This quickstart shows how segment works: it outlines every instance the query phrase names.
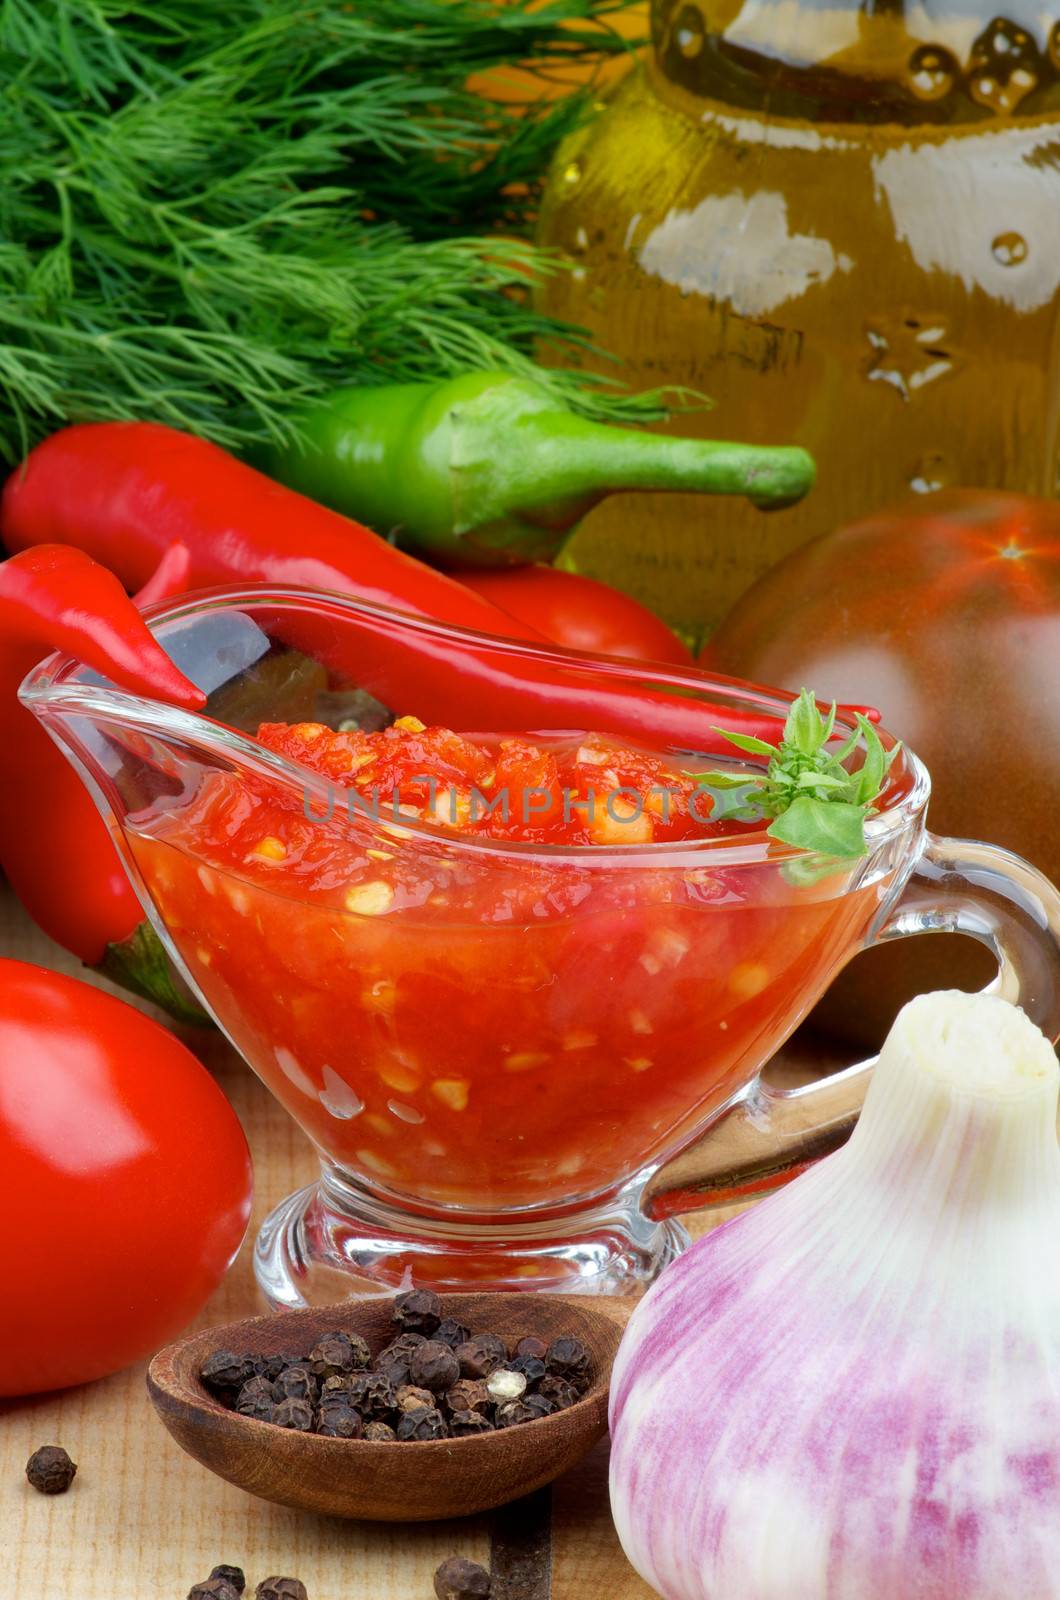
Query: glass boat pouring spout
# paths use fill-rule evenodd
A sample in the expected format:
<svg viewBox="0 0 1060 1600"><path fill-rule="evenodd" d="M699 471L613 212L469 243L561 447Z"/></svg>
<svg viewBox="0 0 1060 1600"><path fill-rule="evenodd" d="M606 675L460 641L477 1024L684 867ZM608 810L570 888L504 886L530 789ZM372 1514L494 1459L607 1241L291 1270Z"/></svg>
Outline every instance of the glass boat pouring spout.
<svg viewBox="0 0 1060 1600"><path fill-rule="evenodd" d="M953 927L986 941L999 957L998 988L1055 1035L1060 1029L1059 896L1030 866L985 845L933 840L924 830L928 778L912 753L899 753L860 860L812 858L747 827L661 842L545 843L466 832L400 803L351 804L351 792L254 738L262 722L376 730L409 715L487 740L533 733L543 746L597 737L643 747L644 727L624 733L625 706L657 707L655 749L677 775L720 765L718 725L781 729L791 697L687 671L588 657L477 635L327 593L264 587L208 592L146 612L159 643L209 698L201 715L124 694L77 662L54 657L29 676L21 695L75 765L107 821L150 920L179 971L244 1058L312 1140L321 1158L321 1179L283 1202L264 1224L255 1249L259 1281L273 1305L293 1306L388 1290L411 1277L434 1286L636 1293L686 1241L675 1213L756 1193L842 1141L858 1114L871 1063L786 1095L767 1089L758 1074L849 957L874 940ZM526 682L549 683L549 730Z"/></svg>

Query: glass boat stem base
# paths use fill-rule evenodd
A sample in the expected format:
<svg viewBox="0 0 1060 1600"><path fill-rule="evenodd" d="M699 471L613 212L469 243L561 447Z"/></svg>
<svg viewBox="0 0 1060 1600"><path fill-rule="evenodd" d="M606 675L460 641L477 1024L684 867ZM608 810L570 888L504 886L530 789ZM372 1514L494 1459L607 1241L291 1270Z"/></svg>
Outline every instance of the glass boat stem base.
<svg viewBox="0 0 1060 1600"><path fill-rule="evenodd" d="M643 1291L690 1241L686 1231L673 1220L658 1224L645 1217L639 1207L640 1186L631 1187L604 1205L560 1217L524 1214L493 1227L420 1216L392 1207L333 1171L326 1170L319 1181L287 1197L266 1219L256 1239L254 1259L256 1278L271 1307L278 1310L330 1304L353 1297L392 1294L415 1283L442 1292L535 1290L544 1292L630 1295Z"/></svg>

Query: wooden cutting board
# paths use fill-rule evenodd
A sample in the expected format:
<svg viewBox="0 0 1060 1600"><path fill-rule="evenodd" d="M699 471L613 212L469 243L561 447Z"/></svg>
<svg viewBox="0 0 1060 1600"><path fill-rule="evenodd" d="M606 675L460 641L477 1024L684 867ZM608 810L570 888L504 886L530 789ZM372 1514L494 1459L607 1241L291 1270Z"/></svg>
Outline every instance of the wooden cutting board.
<svg viewBox="0 0 1060 1600"><path fill-rule="evenodd" d="M183 1600L189 1588L221 1561L245 1567L249 1591L270 1573L301 1577L311 1600L432 1600L434 1569L451 1553L496 1565L495 1600L648 1600L652 1593L627 1566L607 1511L607 1445L547 1492L499 1516L453 1523L405 1526L360 1524L299 1514L258 1500L222 1482L181 1452L157 1420L148 1401L142 1365L96 1384L33 1400L0 1403L0 1600ZM305 1137L217 1034L185 1029L184 1036L217 1076L247 1131L255 1162L256 1196L251 1235L271 1206L315 1175L315 1157ZM79 974L80 968L35 930L6 890L0 889L0 952ZM261 1310L247 1246L202 1315L201 1323L226 1322ZM30 1453L45 1442L64 1445L79 1466L74 1485L64 1497L45 1498L29 1487L23 1472ZM12 1258L33 1242L6 1240ZM723 1219L691 1220L699 1232Z"/></svg>

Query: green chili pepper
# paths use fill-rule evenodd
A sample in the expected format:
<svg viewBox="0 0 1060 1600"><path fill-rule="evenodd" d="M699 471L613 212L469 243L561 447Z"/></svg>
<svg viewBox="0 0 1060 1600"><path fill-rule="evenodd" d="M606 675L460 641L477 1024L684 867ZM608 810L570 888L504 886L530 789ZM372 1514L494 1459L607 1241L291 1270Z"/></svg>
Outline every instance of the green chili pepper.
<svg viewBox="0 0 1060 1600"><path fill-rule="evenodd" d="M801 499L813 483L814 462L805 450L673 437L594 423L562 407L541 384L503 373L475 372L437 383L343 389L299 417L301 444L275 450L266 465L279 480L413 548L454 564L493 566L552 558L576 523L605 496L620 490L662 490L743 495L765 509Z"/></svg>

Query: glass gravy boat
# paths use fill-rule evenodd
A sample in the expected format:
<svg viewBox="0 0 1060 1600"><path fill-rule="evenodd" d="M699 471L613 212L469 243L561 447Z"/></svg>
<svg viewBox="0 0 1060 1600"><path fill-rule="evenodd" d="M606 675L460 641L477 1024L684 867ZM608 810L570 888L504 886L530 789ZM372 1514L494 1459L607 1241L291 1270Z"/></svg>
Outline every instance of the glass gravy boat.
<svg viewBox="0 0 1060 1600"><path fill-rule="evenodd" d="M784 718L790 698L698 674L584 657L478 636L326 593L264 587L212 591L147 611L153 633L209 700L201 716L119 691L77 662L53 657L28 677L21 695L77 768L106 819L151 921L179 971L245 1059L310 1137L321 1156L321 1180L284 1201L265 1222L255 1248L259 1283L276 1307L331 1302L353 1292L386 1292L411 1277L434 1286L636 1293L687 1242L676 1213L764 1190L846 1138L865 1094L871 1062L786 1094L768 1087L759 1074L845 962L868 943L937 929L962 931L989 944L1000 964L995 987L1054 1035L1060 1028L1060 895L1027 863L988 845L934 839L925 832L928 776L910 751L898 755L880 813L868 823L869 854L855 862L814 861L755 832L688 843L567 847L501 842L430 825L391 806L352 808L321 779L248 738L261 721L384 724L379 679L395 699L395 662L416 661L415 698L390 709L483 734L481 702L468 714L458 660L501 676L536 662L569 686L664 687L724 712ZM674 771L696 766L694 752L677 750ZM533 728L516 715L503 732Z"/></svg>

